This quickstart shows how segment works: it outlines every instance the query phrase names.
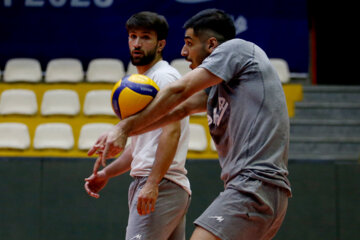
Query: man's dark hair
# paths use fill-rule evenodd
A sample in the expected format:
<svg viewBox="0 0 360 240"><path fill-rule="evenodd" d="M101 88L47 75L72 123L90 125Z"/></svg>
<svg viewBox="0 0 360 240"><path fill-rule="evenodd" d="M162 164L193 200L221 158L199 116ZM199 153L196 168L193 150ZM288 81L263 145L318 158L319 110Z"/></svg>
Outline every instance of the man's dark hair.
<svg viewBox="0 0 360 240"><path fill-rule="evenodd" d="M144 12L140 12L133 15L127 20L126 24L126 28L128 32L133 29L143 29L154 30L157 34L158 40L162 40L167 38L169 27L169 26L165 17L156 13L147 11L142 11Z"/></svg>
<svg viewBox="0 0 360 240"><path fill-rule="evenodd" d="M205 37L214 37L221 43L234 38L236 34L236 31L233 20L228 14L221 10L217 9L207 9L201 11L192 17L184 24L183 28L187 29L192 27L196 36L200 37L204 35L208 35Z"/></svg>

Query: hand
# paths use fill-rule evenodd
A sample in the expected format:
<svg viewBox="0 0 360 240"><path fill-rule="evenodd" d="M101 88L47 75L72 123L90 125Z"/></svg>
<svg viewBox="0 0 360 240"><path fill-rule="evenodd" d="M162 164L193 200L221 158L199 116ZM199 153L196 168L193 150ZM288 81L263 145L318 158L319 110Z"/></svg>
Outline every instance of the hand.
<svg viewBox="0 0 360 240"><path fill-rule="evenodd" d="M89 177L85 179L85 183L84 187L87 193L91 196L95 198L99 198L101 196L97 193L103 188L104 188L107 183L109 179L104 172L105 171L101 171L96 174L97 175L93 174Z"/></svg>
<svg viewBox="0 0 360 240"><path fill-rule="evenodd" d="M144 215L149 214L155 210L155 205L158 195L158 184L156 184L147 182L144 186L140 191L138 198L137 208L139 215Z"/></svg>
<svg viewBox="0 0 360 240"><path fill-rule="evenodd" d="M104 167L105 165L105 160L109 158L115 157L118 154L125 148L128 137L128 136L118 124L111 130L113 131L108 132L106 140L104 144L104 147L102 155L103 155L102 159L103 159L102 163Z"/></svg>
<svg viewBox="0 0 360 240"><path fill-rule="evenodd" d="M102 134L97 140L93 146L88 152L88 156L92 156L94 153L98 153L103 152L104 148L104 143L105 143L107 138L108 132L106 132Z"/></svg>
<svg viewBox="0 0 360 240"><path fill-rule="evenodd" d="M88 156L92 156L96 152L99 156L94 166L94 173L95 175L101 163L105 168L106 164L106 160L110 158L112 158L119 154L125 147L128 136L129 135L125 133L121 127L121 126L120 122L119 124L113 127L110 131L105 133L100 136L94 145L88 152Z"/></svg>

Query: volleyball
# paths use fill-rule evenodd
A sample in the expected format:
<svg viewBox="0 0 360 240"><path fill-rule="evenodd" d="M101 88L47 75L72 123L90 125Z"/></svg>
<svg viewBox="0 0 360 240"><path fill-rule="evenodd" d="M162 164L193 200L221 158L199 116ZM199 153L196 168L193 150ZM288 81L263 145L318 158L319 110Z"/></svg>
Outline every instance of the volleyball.
<svg viewBox="0 0 360 240"><path fill-rule="evenodd" d="M115 113L120 119L124 119L144 109L155 97L159 89L156 83L150 78L144 75L140 74L131 74L119 80L114 86L112 91L111 98L112 107Z"/></svg>

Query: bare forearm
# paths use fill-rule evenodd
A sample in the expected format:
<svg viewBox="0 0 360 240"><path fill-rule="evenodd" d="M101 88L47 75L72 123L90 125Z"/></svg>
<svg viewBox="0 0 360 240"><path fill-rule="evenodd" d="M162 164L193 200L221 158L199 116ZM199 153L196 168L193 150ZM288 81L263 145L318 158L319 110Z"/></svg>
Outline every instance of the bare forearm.
<svg viewBox="0 0 360 240"><path fill-rule="evenodd" d="M159 119L155 122L149 125L145 125L137 131L132 131L131 135L136 135L144 133L155 129L160 128L170 123L181 120L182 119L191 114L200 112L204 112L206 111L207 99L207 95L205 91L201 91L197 93L196 93L185 101L176 107L170 112Z"/></svg>
<svg viewBox="0 0 360 240"><path fill-rule="evenodd" d="M108 177L114 177L122 174L129 171L131 168L132 157L131 153L130 148L126 148L121 155L110 164L106 167L103 170Z"/></svg>
<svg viewBox="0 0 360 240"><path fill-rule="evenodd" d="M180 136L180 124L181 123L177 122L172 124L172 126L167 127L177 126L178 130L168 132L164 132L160 137L156 153L156 157L150 174L147 181L154 184L159 184L161 180L165 175L169 168L173 160L176 153L177 148Z"/></svg>
<svg viewBox="0 0 360 240"><path fill-rule="evenodd" d="M180 80L177 81L158 92L158 93L154 100L141 112L118 123L120 128L130 135L133 135L133 132L138 132L143 128L149 126L163 117L177 106L186 100L195 93L211 85L211 81L207 81L209 76L210 75L204 74L205 69L195 69L187 74ZM191 80L196 78L201 81L196 82Z"/></svg>

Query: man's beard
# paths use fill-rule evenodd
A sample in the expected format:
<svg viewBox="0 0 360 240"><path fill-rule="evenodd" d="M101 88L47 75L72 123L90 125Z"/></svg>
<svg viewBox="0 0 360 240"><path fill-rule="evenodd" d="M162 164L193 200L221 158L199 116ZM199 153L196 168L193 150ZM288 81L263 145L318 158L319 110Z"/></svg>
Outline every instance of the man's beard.
<svg viewBox="0 0 360 240"><path fill-rule="evenodd" d="M131 55L130 54L131 61L134 66L142 66L150 64L154 59L155 59L156 55L157 48L156 48L146 54L145 56L145 54L140 58L135 58Z"/></svg>

